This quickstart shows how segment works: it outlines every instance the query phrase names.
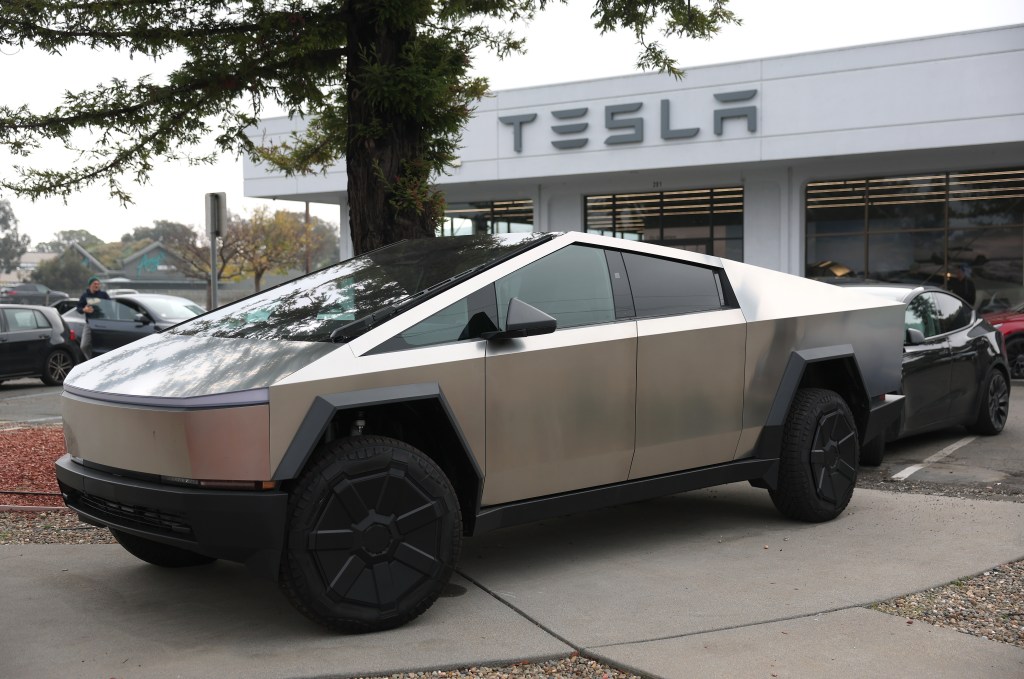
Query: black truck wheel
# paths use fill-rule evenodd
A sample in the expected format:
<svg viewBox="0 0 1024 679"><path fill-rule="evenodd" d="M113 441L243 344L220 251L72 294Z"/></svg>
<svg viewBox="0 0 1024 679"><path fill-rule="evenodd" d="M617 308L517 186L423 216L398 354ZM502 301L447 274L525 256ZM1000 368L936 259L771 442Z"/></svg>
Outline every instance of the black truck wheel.
<svg viewBox="0 0 1024 679"><path fill-rule="evenodd" d="M845 401L835 392L823 389L800 389L794 397L784 428L777 487L769 492L774 504L783 515L800 521L819 522L833 519L845 509L852 495L858 474L859 452L857 429L851 412Z"/></svg>
<svg viewBox="0 0 1024 679"><path fill-rule="evenodd" d="M980 390L979 408L976 420L967 427L971 432L986 435L994 435L999 433L1003 430L1008 416L1009 400L1009 387L1005 375L998 369L991 369Z"/></svg>
<svg viewBox="0 0 1024 679"><path fill-rule="evenodd" d="M400 441L376 436L358 436L329 443L299 479L289 501L289 524L280 575L282 590L298 610L319 624L339 632L356 633L390 629L412 620L432 605L451 576L462 547L462 523L458 500L449 480L435 462L420 451Z"/></svg>
<svg viewBox="0 0 1024 679"><path fill-rule="evenodd" d="M197 566L211 563L217 559L193 552L147 539L115 529L111 528L111 532L118 543L127 551L139 559L151 564L167 568L176 568Z"/></svg>

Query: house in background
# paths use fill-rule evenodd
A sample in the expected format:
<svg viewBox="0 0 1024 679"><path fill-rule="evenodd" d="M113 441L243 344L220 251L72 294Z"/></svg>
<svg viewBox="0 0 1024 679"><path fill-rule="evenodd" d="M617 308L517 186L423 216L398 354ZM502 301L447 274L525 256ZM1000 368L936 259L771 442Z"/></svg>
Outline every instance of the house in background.
<svg viewBox="0 0 1024 679"><path fill-rule="evenodd" d="M16 268L8 273L0 269L0 285L6 285L15 284L29 280L32 272L37 268L40 263L56 258L59 253L39 252L26 252L21 258Z"/></svg>

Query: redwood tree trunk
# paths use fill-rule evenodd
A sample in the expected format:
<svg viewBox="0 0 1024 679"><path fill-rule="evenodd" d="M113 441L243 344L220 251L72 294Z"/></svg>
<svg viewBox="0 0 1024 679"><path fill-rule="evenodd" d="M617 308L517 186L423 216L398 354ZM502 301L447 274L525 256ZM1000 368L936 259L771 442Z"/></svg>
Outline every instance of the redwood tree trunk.
<svg viewBox="0 0 1024 679"><path fill-rule="evenodd" d="M381 19L377 11L362 7L360 2L351 2L349 6L352 12L348 27L347 62L348 118L346 150L350 223L354 251L357 255L399 240L435 236L435 221L428 211L396 207L392 200L398 183L412 180L409 162L422 159L425 146L423 130L417 121L408 120L366 80L370 68L383 68L397 80L401 75L392 69L401 65L402 49L416 38L415 24L397 25ZM390 124L380 124L381 120L390 120Z"/></svg>

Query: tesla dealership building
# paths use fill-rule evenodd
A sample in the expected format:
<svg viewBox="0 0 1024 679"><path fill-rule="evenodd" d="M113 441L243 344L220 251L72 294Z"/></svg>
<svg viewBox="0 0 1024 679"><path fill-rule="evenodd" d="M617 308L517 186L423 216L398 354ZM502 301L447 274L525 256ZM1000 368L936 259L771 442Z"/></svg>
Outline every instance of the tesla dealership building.
<svg viewBox="0 0 1024 679"><path fill-rule="evenodd" d="M961 264L976 281L978 307L992 309L1024 301L1024 25L1014 26L687 69L681 81L663 74L640 74L496 92L482 99L465 131L458 165L437 181L448 203L443 235L486 232L583 230L699 251L791 273L824 278L838 276L939 284ZM348 256L346 174L342 164L321 175L289 178L247 162L244 183L246 196L339 204L344 256ZM283 117L262 121L269 140L281 140L302 124Z"/></svg>

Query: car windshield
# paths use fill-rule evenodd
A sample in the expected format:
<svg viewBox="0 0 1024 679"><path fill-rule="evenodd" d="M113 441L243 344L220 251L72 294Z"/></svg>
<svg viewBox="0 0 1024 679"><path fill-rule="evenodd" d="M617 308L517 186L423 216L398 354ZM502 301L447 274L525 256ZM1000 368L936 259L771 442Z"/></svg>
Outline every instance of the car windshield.
<svg viewBox="0 0 1024 679"><path fill-rule="evenodd" d="M150 313L154 314L161 320L179 320L188 319L201 314L206 313L204 309L196 304L184 299L164 298L150 298L145 301L145 306Z"/></svg>
<svg viewBox="0 0 1024 679"><path fill-rule="evenodd" d="M171 332L184 335L306 341L345 341L438 292L470 272L491 266L548 238L549 234L532 233L431 238L401 241L283 284L213 311L204 316L177 326Z"/></svg>

